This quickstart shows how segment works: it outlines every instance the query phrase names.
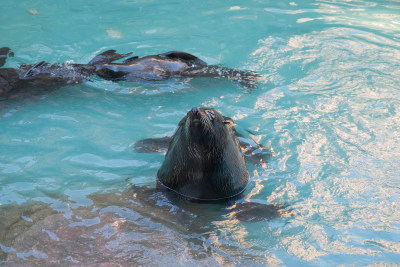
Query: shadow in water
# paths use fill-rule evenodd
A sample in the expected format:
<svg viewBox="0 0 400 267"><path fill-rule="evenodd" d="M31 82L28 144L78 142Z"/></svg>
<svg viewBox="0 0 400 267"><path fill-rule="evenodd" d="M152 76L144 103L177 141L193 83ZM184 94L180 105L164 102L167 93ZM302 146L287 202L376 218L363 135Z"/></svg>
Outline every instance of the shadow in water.
<svg viewBox="0 0 400 267"><path fill-rule="evenodd" d="M81 265L116 264L127 266L132 263L157 265L169 262L179 265L195 264L196 265L244 264L257 261L257 257L226 237L231 229L237 235L241 235L244 230L240 222L251 222L295 215L294 212L281 206L265 205L238 200L231 203L195 203L178 198L160 189L131 185L129 189L121 192L96 193L87 197L92 201L91 205L72 208L74 203L65 203L65 207L55 209L49 204L38 202L16 206L7 205L0 208L0 262L7 266L19 266L28 262L33 264L46 265L57 264L66 265L77 264Z"/></svg>

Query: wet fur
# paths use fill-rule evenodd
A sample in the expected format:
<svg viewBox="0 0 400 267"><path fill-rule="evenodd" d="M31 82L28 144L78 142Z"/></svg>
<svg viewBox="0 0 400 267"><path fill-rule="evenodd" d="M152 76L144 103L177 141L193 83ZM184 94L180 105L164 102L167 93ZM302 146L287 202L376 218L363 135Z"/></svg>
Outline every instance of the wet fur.
<svg viewBox="0 0 400 267"><path fill-rule="evenodd" d="M249 176L241 150L233 128L229 123L227 124L223 116L215 110L209 109L199 109L200 116L198 120L194 119L193 110L189 112L181 121L178 129L173 137L168 149L164 162L158 172L157 176L160 182L167 187L186 197L196 199L222 199L232 197L242 192L247 185ZM206 113L207 110L214 112L215 117L212 121Z"/></svg>
<svg viewBox="0 0 400 267"><path fill-rule="evenodd" d="M250 134L250 138L245 138L242 134L238 133L234 127L232 126L236 137L239 138L239 145L247 163L250 163L258 166L265 167L268 160L272 157L273 151L259 143L252 137L256 134L246 131ZM165 136L161 138L149 138L140 140L134 143L134 151L138 153L166 153L170 144L172 140L173 136ZM224 119L234 125L233 119L224 116Z"/></svg>

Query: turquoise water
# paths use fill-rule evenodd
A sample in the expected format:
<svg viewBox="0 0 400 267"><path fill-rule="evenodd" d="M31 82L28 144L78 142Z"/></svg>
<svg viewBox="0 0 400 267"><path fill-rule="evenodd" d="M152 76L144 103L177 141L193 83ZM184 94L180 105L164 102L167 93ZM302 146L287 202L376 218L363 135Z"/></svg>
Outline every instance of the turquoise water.
<svg viewBox="0 0 400 267"><path fill-rule="evenodd" d="M0 20L0 46L11 47L16 56L7 60L6 68L41 61L86 63L97 53L110 49L142 56L176 50L189 52L212 64L257 71L261 76L259 87L252 93L232 82L218 79L175 80L157 83L113 83L94 78L90 83L0 101L0 265L42 264L83 265L93 264L194 265L241 265L254 266L275 265L290 266L390 264L400 262L400 10L399 1L127 1L2 1ZM171 135L180 119L194 106L212 107L235 119L239 130L248 129L255 133L258 141L274 151L274 155L265 167L249 166L251 181L246 198L254 202L290 205L300 215L259 222L242 222L228 215L211 216L211 205L197 206L198 212L187 211L170 203L160 211L140 200L130 201L129 183L152 188L164 155L133 153L133 144L140 139Z"/></svg>

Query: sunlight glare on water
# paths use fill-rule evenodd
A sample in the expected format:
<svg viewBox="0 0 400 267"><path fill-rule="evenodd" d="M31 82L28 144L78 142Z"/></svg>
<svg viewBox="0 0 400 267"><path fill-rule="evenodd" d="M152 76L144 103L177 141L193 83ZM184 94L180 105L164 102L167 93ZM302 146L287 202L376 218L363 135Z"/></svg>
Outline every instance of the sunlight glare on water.
<svg viewBox="0 0 400 267"><path fill-rule="evenodd" d="M0 99L0 265L9 266L36 264L86 265L90 264L211 266L320 265L386 265L400 262L400 86L400 3L396 1L216 1L101 1L91 2L76 0L65 2L35 1L2 2L0 47L10 47L16 56L8 59L5 67L17 68L21 64L32 64L41 61L86 63L99 53L111 48L123 53L132 51L137 57L175 50L188 52L211 64L256 71L260 74L259 87L250 92L236 83L220 79L202 78L143 83L104 81L95 76L88 83ZM246 200L264 204L274 203L292 208L299 215L255 222L241 221L233 212L219 213L213 203L178 206L159 195L149 201L143 194L154 188L157 171L165 156L161 154L133 153L134 142L142 139L172 135L180 119L194 106L212 107L234 119L240 132L252 131L257 141L273 150L273 156L265 167L248 166L252 181L246 192ZM130 182L143 190L132 190Z"/></svg>

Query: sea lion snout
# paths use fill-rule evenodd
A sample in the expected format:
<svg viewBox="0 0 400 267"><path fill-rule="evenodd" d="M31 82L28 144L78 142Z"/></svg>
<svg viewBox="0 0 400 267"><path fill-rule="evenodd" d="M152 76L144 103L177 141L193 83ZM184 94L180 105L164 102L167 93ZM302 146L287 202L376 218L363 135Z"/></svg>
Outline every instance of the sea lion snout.
<svg viewBox="0 0 400 267"><path fill-rule="evenodd" d="M193 107L187 114L186 126L185 128L188 139L190 139L196 143L203 143L203 138L205 131L207 122L205 120L204 115L201 109L197 107Z"/></svg>
<svg viewBox="0 0 400 267"><path fill-rule="evenodd" d="M194 114L200 113L200 109L197 107L193 107L190 112L192 112Z"/></svg>
<svg viewBox="0 0 400 267"><path fill-rule="evenodd" d="M213 146L213 143L211 141L217 137L215 136L216 132L214 123L213 123L215 115L214 111L211 109L201 108L197 107L193 107L187 114L184 125L184 130L188 139L189 139L194 143L201 146L208 147Z"/></svg>
<svg viewBox="0 0 400 267"><path fill-rule="evenodd" d="M189 116L193 119L200 119L201 115L201 111L198 107L194 107L188 112L188 116Z"/></svg>
<svg viewBox="0 0 400 267"><path fill-rule="evenodd" d="M214 127L212 125L216 115L214 111L215 110L210 109L195 107L193 107L187 114L187 122L186 126L189 128L194 126L195 127L201 126L202 127L208 129L208 131L213 131L210 129Z"/></svg>
<svg viewBox="0 0 400 267"><path fill-rule="evenodd" d="M192 119L200 119L203 115L207 117L211 121L215 119L215 113L214 111L210 109L206 109L195 107L194 107L188 112L188 116Z"/></svg>

